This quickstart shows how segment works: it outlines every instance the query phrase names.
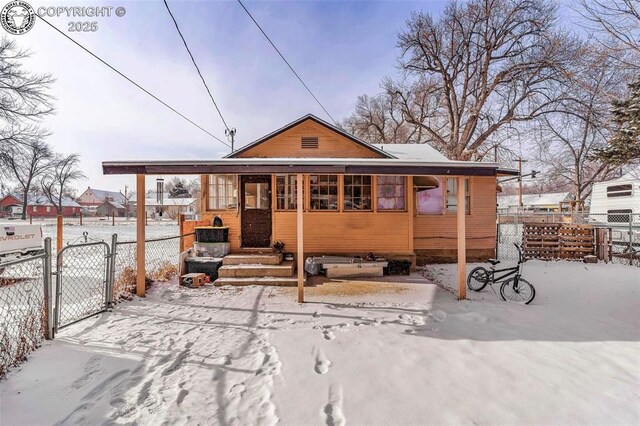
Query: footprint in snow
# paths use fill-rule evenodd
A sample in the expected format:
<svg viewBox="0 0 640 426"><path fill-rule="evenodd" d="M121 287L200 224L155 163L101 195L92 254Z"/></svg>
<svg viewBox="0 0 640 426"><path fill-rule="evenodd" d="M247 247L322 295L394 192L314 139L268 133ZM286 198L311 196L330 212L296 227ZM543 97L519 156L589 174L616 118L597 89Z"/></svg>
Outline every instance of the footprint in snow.
<svg viewBox="0 0 640 426"><path fill-rule="evenodd" d="M434 321L438 322L442 322L446 320L447 316L447 315L444 311L438 310L436 310L429 313L430 317L433 318Z"/></svg>
<svg viewBox="0 0 640 426"><path fill-rule="evenodd" d="M324 338L327 340L334 340L336 336L335 335L331 330L324 330L323 333Z"/></svg>
<svg viewBox="0 0 640 426"><path fill-rule="evenodd" d="M330 365L331 367L331 362L326 358L324 354L321 350L317 350L316 352L315 361L315 370L317 374L322 374L320 375L326 374L329 370Z"/></svg>
<svg viewBox="0 0 640 426"><path fill-rule="evenodd" d="M325 422L327 426L344 426L346 422L342 407L342 401L343 399L341 387L332 385L329 390L328 403L324 407L323 412L325 416Z"/></svg>

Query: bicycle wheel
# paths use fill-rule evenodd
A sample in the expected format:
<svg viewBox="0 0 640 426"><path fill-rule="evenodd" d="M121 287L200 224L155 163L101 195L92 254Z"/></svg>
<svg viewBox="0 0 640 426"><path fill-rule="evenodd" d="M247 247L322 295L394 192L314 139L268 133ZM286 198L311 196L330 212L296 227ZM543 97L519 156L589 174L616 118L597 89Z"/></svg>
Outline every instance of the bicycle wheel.
<svg viewBox="0 0 640 426"><path fill-rule="evenodd" d="M535 289L529 282L522 278L519 279L517 288L515 288L515 278L511 278L503 283L500 289L500 293L503 300L523 304L529 304L535 297Z"/></svg>
<svg viewBox="0 0 640 426"><path fill-rule="evenodd" d="M469 289L478 292L485 288L489 281L489 274L485 267L475 267L469 274L467 280L467 285Z"/></svg>

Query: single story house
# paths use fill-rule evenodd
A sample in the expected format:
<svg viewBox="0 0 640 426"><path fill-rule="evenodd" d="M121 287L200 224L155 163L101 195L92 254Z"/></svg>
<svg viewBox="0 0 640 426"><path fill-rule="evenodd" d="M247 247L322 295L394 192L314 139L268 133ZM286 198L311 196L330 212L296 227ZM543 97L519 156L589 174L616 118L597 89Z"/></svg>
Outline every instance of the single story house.
<svg viewBox="0 0 640 426"><path fill-rule="evenodd" d="M34 217L54 217L58 214L55 205L50 202L46 197L41 196L29 198L27 209L27 217L31 216ZM82 207L72 199L65 196L62 201L62 215L66 217L79 215Z"/></svg>
<svg viewBox="0 0 640 426"><path fill-rule="evenodd" d="M196 211L196 204L199 200L195 198L176 198L166 197L160 202L155 198L146 198L145 203L145 209L150 217L166 216L172 218L177 218L179 214L184 214L192 217Z"/></svg>
<svg viewBox="0 0 640 426"><path fill-rule="evenodd" d="M573 195L569 192L557 192L559 193L522 194L522 201L523 205L521 210L519 203L519 199L518 195L501 195L497 196L498 209L498 213L513 213L522 210L529 212L561 212L561 207L560 203L574 200Z"/></svg>
<svg viewBox="0 0 640 426"><path fill-rule="evenodd" d="M298 269L298 300L303 301L303 261L308 255L321 254L365 255L370 252L392 258L410 259L414 262L458 260L460 297L465 298L466 260L484 260L496 254L496 192L498 176L517 175L517 171L502 169L495 163L450 161L428 145L372 145L319 118L309 114L235 151L223 158L210 160L128 161L103 162L103 173L108 174L136 174L138 201L138 259L144 259L144 213L140 207L145 201L145 175L201 175L201 219L182 222L182 233L191 233L196 225L211 225L213 217L219 216L228 227L232 253L267 251L274 241L285 242L285 250L295 253ZM138 294L144 294L144 262L138 264ZM185 237L184 248L193 242Z"/></svg>
<svg viewBox="0 0 640 426"><path fill-rule="evenodd" d="M76 198L77 203L84 207L92 207L96 208L103 205L104 203L109 201L114 202L123 206L127 205L127 200L123 194L119 192L95 189L88 187L81 195Z"/></svg>
<svg viewBox="0 0 640 426"><path fill-rule="evenodd" d="M14 216L17 211L17 208L20 208L20 214L21 212L22 200L11 194L8 194L1 199L0 200L0 218L6 217L10 217Z"/></svg>
<svg viewBox="0 0 640 426"><path fill-rule="evenodd" d="M109 217L113 215L119 217L126 217L127 210L125 206L121 204L114 201L108 200L96 208L96 216L109 216Z"/></svg>
<svg viewBox="0 0 640 426"><path fill-rule="evenodd" d="M26 217L53 217L57 216L57 209L45 196L37 196L35 197L28 197ZM0 200L0 217L6 217L10 215L17 216L22 214L22 200L14 195L8 195ZM81 206L72 199L65 197L62 202L63 206L63 210L62 214L66 217L79 215Z"/></svg>

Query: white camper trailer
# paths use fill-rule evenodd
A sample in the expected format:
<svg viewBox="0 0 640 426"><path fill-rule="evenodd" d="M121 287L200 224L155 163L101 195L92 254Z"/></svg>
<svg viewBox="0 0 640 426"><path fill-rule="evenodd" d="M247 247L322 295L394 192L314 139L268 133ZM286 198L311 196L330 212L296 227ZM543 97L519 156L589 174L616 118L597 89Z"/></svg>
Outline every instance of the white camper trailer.
<svg viewBox="0 0 640 426"><path fill-rule="evenodd" d="M632 219L634 225L640 225L640 179L629 175L624 175L622 177L604 182L599 182L594 184L591 196L590 209L590 218L592 221L605 222L612 224L628 224Z"/></svg>

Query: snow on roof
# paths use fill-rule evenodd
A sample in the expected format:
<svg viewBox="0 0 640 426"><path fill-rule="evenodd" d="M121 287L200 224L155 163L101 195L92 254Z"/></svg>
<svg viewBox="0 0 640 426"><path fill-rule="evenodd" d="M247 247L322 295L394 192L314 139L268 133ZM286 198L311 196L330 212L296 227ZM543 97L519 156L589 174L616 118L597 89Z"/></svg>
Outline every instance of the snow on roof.
<svg viewBox="0 0 640 426"><path fill-rule="evenodd" d="M115 208L118 209L125 209L125 207L121 204L117 202L113 201L106 201L105 204L109 204Z"/></svg>
<svg viewBox="0 0 640 426"><path fill-rule="evenodd" d="M399 159L406 160L419 160L432 162L451 161L444 156L444 155L428 144L424 143L425 144L372 144L375 146Z"/></svg>
<svg viewBox="0 0 640 426"><path fill-rule="evenodd" d="M160 206L161 204L165 207L172 206L188 206L195 202L197 198L164 198L162 204L155 199L151 199L147 198L145 201L145 206Z"/></svg>
<svg viewBox="0 0 640 426"><path fill-rule="evenodd" d="M96 197L102 200L106 200L107 197L110 197L114 201L120 203L124 203L126 202L125 198L123 194L119 192L105 190L101 190L92 188L88 188Z"/></svg>
<svg viewBox="0 0 640 426"><path fill-rule="evenodd" d="M34 197L28 199L28 205L33 206L54 206L46 197L42 196L38 196ZM82 207L72 199L65 196L62 200L62 206L65 207Z"/></svg>
<svg viewBox="0 0 640 426"><path fill-rule="evenodd" d="M558 205L562 201L574 199L570 192L560 192L558 193L532 194L524 194L522 197L523 206L530 206L532 207L537 206ZM498 208L507 208L511 206L518 206L519 202L518 199L518 195L499 195L497 198Z"/></svg>

